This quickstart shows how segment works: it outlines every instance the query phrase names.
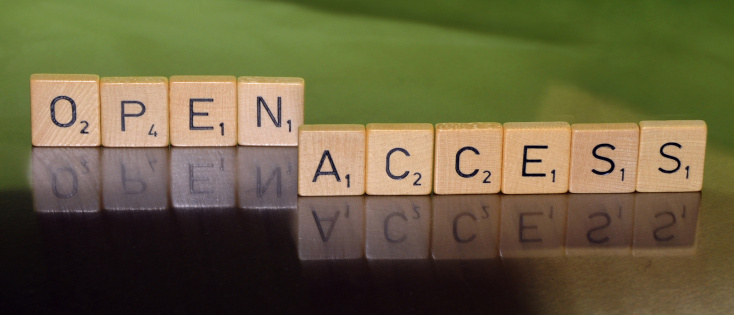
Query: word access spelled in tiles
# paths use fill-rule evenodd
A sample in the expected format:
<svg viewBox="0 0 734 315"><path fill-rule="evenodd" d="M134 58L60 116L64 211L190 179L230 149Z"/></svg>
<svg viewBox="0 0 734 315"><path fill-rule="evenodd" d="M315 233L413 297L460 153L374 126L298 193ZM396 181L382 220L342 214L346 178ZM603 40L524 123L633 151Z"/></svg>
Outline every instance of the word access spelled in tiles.
<svg viewBox="0 0 734 315"><path fill-rule="evenodd" d="M100 133L99 77L95 75L75 74L33 74L30 78L32 130L32 145L37 146L100 146Z"/></svg>
<svg viewBox="0 0 734 315"><path fill-rule="evenodd" d="M299 167L298 179L299 185L299 194L303 196L346 195L364 195L365 187L365 127L361 125L302 125L299 131L298 163Z"/></svg>
<svg viewBox="0 0 734 315"><path fill-rule="evenodd" d="M239 106L238 121L238 141L239 145L264 146L298 146L298 131L304 120L304 93L305 87L303 78L277 77L239 77L238 82L238 102Z"/></svg>
<svg viewBox="0 0 734 315"><path fill-rule="evenodd" d="M640 192L677 192L698 191L702 189L706 145L707 127L705 122L700 120L692 120L688 121L640 121L640 146L639 150L637 183L636 190Z"/></svg>
<svg viewBox="0 0 734 315"><path fill-rule="evenodd" d="M366 193L372 195L426 195L431 193L432 187L434 128L432 124L407 124L367 124L366 129L367 134L366 167Z"/></svg>
<svg viewBox="0 0 734 315"><path fill-rule="evenodd" d="M237 138L237 99L236 78L232 76L172 76L169 83L170 93L170 137L172 146L235 146Z"/></svg>
<svg viewBox="0 0 734 315"><path fill-rule="evenodd" d="M502 152L503 130L502 125L497 123L442 123L435 126L435 159L434 190L435 194L483 194L498 193L500 189L502 162Z"/></svg>
<svg viewBox="0 0 734 315"><path fill-rule="evenodd" d="M101 105L102 145L108 147L163 147L169 145L169 133L168 80L164 77L106 77L101 79L100 87Z"/></svg>
<svg viewBox="0 0 734 315"><path fill-rule="evenodd" d="M527 122L523 123L507 123L503 124L504 130L503 169L502 184L502 192L506 194L530 194L563 193L568 192L571 135L570 125L566 122Z"/></svg>
<svg viewBox="0 0 734 315"><path fill-rule="evenodd" d="M612 124L572 124L572 143L569 187L570 193L629 193L635 191L639 138L639 129L636 123L616 123Z"/></svg>

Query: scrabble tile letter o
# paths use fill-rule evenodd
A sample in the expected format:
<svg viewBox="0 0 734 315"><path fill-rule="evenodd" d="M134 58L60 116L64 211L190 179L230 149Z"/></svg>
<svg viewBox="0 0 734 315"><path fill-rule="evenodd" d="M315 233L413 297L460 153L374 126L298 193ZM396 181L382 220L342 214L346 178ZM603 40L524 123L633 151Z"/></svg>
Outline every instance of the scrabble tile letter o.
<svg viewBox="0 0 734 315"><path fill-rule="evenodd" d="M31 98L32 144L36 146L99 146L101 141L100 132L100 116L99 77L95 75L57 74L33 74L30 79Z"/></svg>

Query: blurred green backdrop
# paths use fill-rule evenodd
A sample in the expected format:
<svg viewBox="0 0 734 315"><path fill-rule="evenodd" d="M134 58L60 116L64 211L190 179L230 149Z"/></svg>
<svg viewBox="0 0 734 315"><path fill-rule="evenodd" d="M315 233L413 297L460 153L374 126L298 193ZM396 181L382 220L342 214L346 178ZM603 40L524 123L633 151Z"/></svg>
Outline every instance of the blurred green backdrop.
<svg viewBox="0 0 734 315"><path fill-rule="evenodd" d="M705 119L709 125L707 175L718 176L710 170L723 168L725 174L731 174L734 146L731 105L734 100L734 33L733 4L729 2L661 1L518 1L496 2L474 0L440 1L379 0L361 3L331 0L307 1L244 1L226 0L194 1L44 1L6 1L0 11L0 158L0 190L25 189L30 146L29 76L33 73L90 73L105 76L131 76L195 74L298 76L306 79L306 123L323 123L517 121L622 122L650 119Z"/></svg>

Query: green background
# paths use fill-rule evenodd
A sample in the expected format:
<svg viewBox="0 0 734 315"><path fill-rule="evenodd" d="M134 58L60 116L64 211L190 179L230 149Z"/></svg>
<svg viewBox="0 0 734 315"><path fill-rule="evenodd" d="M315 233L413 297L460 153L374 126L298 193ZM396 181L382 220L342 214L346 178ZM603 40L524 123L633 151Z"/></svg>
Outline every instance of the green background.
<svg viewBox="0 0 734 315"><path fill-rule="evenodd" d="M0 178L0 189L27 188L26 171L30 142L29 77L31 73L89 73L104 76L166 76L186 74L298 76L306 79L306 123L321 123L518 121L625 122L652 119L704 119L709 125L709 148L731 155L734 144L731 127L734 74L734 5L722 2L655 1L603 2L581 1L509 1L505 4L481 1L373 1L362 3L343 1L152 1L28 1L5 2L0 13L0 160L5 166Z"/></svg>
<svg viewBox="0 0 734 315"><path fill-rule="evenodd" d="M734 144L731 107L734 102L734 6L731 2L671 1L518 1L494 2L465 0L449 1L291 1L39 1L4 1L0 14L0 191L27 191L30 144L29 76L33 73L89 73L104 76L130 76L213 75L298 76L306 79L306 124L322 123L520 121L619 122L665 119L702 119L708 123L709 133L697 255L680 259L623 260L613 266L608 260L591 258L524 263L524 273L538 281L523 291L533 298L529 308L538 312L589 313L600 309L623 312L721 312L734 304L734 278L733 211ZM607 272L592 279L584 271ZM626 295L631 286L635 295Z"/></svg>

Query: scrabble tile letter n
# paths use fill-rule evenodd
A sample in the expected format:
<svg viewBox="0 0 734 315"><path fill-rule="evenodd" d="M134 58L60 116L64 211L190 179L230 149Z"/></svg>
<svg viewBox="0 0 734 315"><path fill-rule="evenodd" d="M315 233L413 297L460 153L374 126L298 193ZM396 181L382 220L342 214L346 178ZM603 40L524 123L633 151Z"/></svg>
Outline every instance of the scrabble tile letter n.
<svg viewBox="0 0 734 315"><path fill-rule="evenodd" d="M304 123L304 80L300 78L276 77L240 77L238 81L238 101L239 111L238 122L239 128L238 141L239 145L258 146L298 146L298 127Z"/></svg>
<svg viewBox="0 0 734 315"><path fill-rule="evenodd" d="M706 122L698 120L689 121L640 121L640 143L638 165L637 192L674 192L697 191L702 190L707 130Z"/></svg>
<svg viewBox="0 0 734 315"><path fill-rule="evenodd" d="M434 137L434 127L430 124L368 124L366 128L367 137L366 193L372 195L428 195L432 190L433 151Z"/></svg>
<svg viewBox="0 0 734 315"><path fill-rule="evenodd" d="M299 131L299 139L298 170L299 194L303 196L344 195L364 195L365 169L365 127L361 125L302 125Z"/></svg>
<svg viewBox="0 0 734 315"><path fill-rule="evenodd" d="M33 74L30 79L32 130L32 145L37 146L99 146L101 141L100 132L99 77L95 75L53 74Z"/></svg>
<svg viewBox="0 0 734 315"><path fill-rule="evenodd" d="M506 194L529 194L564 193L568 191L571 135L571 130L569 124L565 122L529 122L525 123L504 123L504 129L505 135L504 140L502 192Z"/></svg>
<svg viewBox="0 0 734 315"><path fill-rule="evenodd" d="M171 76L170 81L170 129L171 145L176 146L235 146L237 137L237 119L236 78L232 76Z"/></svg>
<svg viewBox="0 0 734 315"><path fill-rule="evenodd" d="M102 126L102 145L108 147L163 147L169 145L169 132L168 80L164 77L103 77L100 83Z"/></svg>

